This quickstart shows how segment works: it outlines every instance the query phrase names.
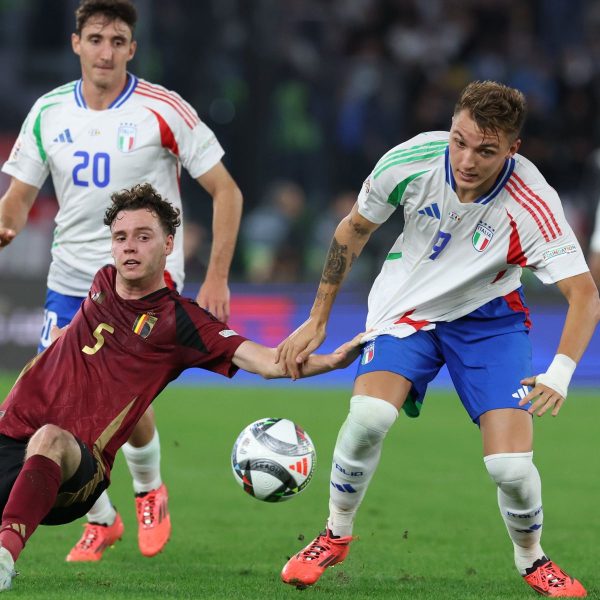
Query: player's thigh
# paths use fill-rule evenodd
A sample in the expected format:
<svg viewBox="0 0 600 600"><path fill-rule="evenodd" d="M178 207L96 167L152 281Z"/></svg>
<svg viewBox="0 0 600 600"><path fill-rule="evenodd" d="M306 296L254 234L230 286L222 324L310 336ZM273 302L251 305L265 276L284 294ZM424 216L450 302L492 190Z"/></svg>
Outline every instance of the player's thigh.
<svg viewBox="0 0 600 600"><path fill-rule="evenodd" d="M412 387L412 383L403 376L398 374L387 371L374 371L363 374L357 377L354 383L353 395L364 395L385 400L393 405L399 410L403 405Z"/></svg>
<svg viewBox="0 0 600 600"><path fill-rule="evenodd" d="M431 332L419 331L408 337L400 338L388 335L379 336L363 347L354 386L354 394L368 395L388 401L399 409L403 407L409 416L418 416L428 383L435 377L443 363L435 335Z"/></svg>
<svg viewBox="0 0 600 600"><path fill-rule="evenodd" d="M104 476L104 470L99 460L81 440L75 438L80 447L81 455L81 461L78 468L71 478L64 482L59 489L57 498L51 510L41 522L46 525L57 525L71 522L85 515L91 508L107 486L107 482Z"/></svg>
<svg viewBox="0 0 600 600"><path fill-rule="evenodd" d="M0 515L3 511L13 486L23 466L26 450L27 442L13 439L4 435L0 435Z"/></svg>
<svg viewBox="0 0 600 600"><path fill-rule="evenodd" d="M38 348L38 353L42 351L51 344L50 334L53 325L60 328L70 323L78 309L79 309L84 298L61 294L48 288L44 308L44 322L40 336Z"/></svg>
<svg viewBox="0 0 600 600"><path fill-rule="evenodd" d="M482 438L484 456L501 453L531 452L533 444L533 426L532 417L527 411L510 408L490 410L481 415L479 421Z"/></svg>

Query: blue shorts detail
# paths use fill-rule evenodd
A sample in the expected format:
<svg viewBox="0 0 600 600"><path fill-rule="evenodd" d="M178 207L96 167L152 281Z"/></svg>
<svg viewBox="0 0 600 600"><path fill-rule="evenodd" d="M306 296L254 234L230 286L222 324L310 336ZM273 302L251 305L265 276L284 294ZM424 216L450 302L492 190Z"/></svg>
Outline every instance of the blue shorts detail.
<svg viewBox="0 0 600 600"><path fill-rule="evenodd" d="M446 364L456 390L471 419L477 424L481 415L489 410L503 408L527 408L518 406L519 401L530 390L520 384L521 379L532 375L531 345L525 320L526 314L502 307L503 299L498 298L462 318L451 322L438 322L434 330L417 332L405 338L383 335L364 345L356 377L369 372L388 371L402 375L413 384L403 408L408 416L418 417L428 384L435 378L442 365Z"/></svg>
<svg viewBox="0 0 600 600"><path fill-rule="evenodd" d="M63 327L70 323L84 299L84 297L80 297L64 295L47 288L46 302L45 300L44 322L38 347L38 353L41 352L50 345L50 330L53 325Z"/></svg>

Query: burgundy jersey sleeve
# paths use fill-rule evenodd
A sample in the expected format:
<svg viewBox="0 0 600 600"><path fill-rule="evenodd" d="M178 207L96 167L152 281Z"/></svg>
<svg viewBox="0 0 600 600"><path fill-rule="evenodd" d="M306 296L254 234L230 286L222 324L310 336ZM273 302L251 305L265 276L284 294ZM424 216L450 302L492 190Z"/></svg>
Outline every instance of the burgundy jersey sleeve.
<svg viewBox="0 0 600 600"><path fill-rule="evenodd" d="M190 300L179 297L175 299L176 329L176 337L183 363L190 367L200 367L231 378L239 370L232 362L233 356L237 348L247 339L232 330L224 323L220 321L209 312Z"/></svg>

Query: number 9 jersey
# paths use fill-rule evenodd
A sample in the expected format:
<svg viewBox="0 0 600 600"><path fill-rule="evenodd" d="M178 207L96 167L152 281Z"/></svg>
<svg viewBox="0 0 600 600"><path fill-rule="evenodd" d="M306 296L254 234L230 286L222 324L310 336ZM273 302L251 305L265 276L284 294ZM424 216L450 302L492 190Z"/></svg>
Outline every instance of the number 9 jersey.
<svg viewBox="0 0 600 600"><path fill-rule="evenodd" d="M52 260L48 277L48 287L62 294L85 297L98 268L112 261L110 250L110 232L103 222L104 212L109 205L111 193L148 181L166 199L181 210L179 182L182 165L195 180L218 163L224 152L213 133L199 118L195 110L177 94L128 74L126 86L107 110L96 111L88 108L83 97L81 79L55 89L37 100L25 121L9 158L1 170L27 184L40 188L50 173L59 205L52 247ZM167 261L167 269L181 291L184 278L183 239L181 235L176 237L174 251Z"/></svg>
<svg viewBox="0 0 600 600"><path fill-rule="evenodd" d="M522 267L531 269L542 282L548 284L589 271L581 249L565 217L557 194L531 162L517 154L507 160L491 190L471 203L461 203L455 191L456 187L449 160L448 132L431 132L421 134L391 150L382 157L364 184L358 198L358 210L363 217L378 225L390 218L398 207L403 206L405 221L404 230L393 245L369 295L369 309L366 328L372 330L363 340L383 334L405 337L421 329L428 330L435 328L435 323L453 321L468 314L494 299L508 296L520 287Z"/></svg>

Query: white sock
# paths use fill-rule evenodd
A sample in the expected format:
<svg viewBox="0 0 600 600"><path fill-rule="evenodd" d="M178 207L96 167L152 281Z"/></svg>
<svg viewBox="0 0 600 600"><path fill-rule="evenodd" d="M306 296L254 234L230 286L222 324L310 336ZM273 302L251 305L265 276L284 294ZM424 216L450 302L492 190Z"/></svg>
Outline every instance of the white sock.
<svg viewBox="0 0 600 600"><path fill-rule="evenodd" d="M107 492L105 490L97 500L90 510L86 515L88 522L97 523L110 526L114 523L117 514L115 509L111 502Z"/></svg>
<svg viewBox="0 0 600 600"><path fill-rule="evenodd" d="M354 518L379 462L383 440L389 429L395 421L398 415L397 409L387 401L367 396L354 396L351 400L350 412L339 433L334 451L331 475L328 527L335 536L348 536L352 534Z"/></svg>
<svg viewBox="0 0 600 600"><path fill-rule="evenodd" d="M525 453L506 453L489 455L484 458L486 466L490 475L498 485L498 504L509 535L513 543L515 564L520 573L524 575L527 569L537 560L543 557L544 553L540 543L543 523L543 514L541 494L541 482L539 473L532 461L533 452Z"/></svg>
<svg viewBox="0 0 600 600"><path fill-rule="evenodd" d="M162 481L160 471L160 444L158 432L155 430L153 438L147 445L140 447L135 447L127 442L121 447L125 456L129 470L133 479L133 489L136 494L147 492L158 488L162 485Z"/></svg>

